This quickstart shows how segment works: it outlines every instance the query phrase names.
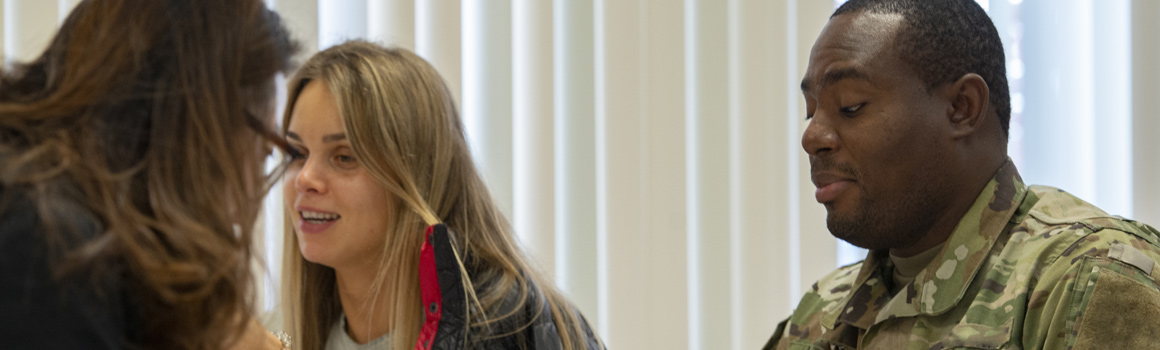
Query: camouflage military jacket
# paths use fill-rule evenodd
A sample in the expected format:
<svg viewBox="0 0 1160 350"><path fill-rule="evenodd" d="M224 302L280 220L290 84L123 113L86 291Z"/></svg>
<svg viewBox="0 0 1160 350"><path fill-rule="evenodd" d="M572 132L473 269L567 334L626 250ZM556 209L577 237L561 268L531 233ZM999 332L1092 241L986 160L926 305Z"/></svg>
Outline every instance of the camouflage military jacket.
<svg viewBox="0 0 1160 350"><path fill-rule="evenodd" d="M1160 258L1160 232L1144 224L1113 216L1061 190L1042 186L1026 186L1009 160L983 190L944 246L938 257L895 295L890 292L892 267L886 251L872 251L865 261L840 268L817 282L801 301L792 316L780 324L765 349L1160 349L1160 268L1155 267Z"/></svg>

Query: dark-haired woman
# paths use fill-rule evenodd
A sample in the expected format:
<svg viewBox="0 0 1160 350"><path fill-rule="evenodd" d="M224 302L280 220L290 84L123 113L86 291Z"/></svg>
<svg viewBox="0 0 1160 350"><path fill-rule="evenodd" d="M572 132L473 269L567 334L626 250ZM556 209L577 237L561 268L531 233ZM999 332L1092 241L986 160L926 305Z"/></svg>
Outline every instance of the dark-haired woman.
<svg viewBox="0 0 1160 350"><path fill-rule="evenodd" d="M250 305L252 227L268 186L262 164L272 145L273 76L286 70L295 47L277 16L259 0L87 0L78 4L44 53L38 59L4 73L0 81L0 349L219 349L230 346L256 348L270 345L271 336L257 332Z"/></svg>

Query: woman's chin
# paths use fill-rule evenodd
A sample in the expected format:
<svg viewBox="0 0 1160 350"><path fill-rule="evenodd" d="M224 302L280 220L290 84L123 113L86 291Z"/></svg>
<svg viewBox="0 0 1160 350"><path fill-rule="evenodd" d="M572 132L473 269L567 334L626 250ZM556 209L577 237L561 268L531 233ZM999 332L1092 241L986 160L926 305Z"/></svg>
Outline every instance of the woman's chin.
<svg viewBox="0 0 1160 350"><path fill-rule="evenodd" d="M324 265L329 267L331 265L328 263L331 259L324 252L319 249L310 249L310 247L303 247L299 250L302 256L306 261L316 264Z"/></svg>

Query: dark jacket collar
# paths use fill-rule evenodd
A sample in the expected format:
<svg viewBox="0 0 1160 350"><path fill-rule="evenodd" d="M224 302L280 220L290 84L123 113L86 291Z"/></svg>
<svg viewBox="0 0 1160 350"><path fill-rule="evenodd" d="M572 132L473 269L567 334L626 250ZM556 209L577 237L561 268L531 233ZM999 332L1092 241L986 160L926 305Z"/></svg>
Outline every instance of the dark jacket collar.
<svg viewBox="0 0 1160 350"><path fill-rule="evenodd" d="M466 317L468 311L467 296L461 271L460 262L471 259L458 253L451 242L449 229L443 223L428 227L425 242L421 248L419 270L421 297L424 305L426 321L421 329L416 349L435 350L465 349L468 344ZM525 303L523 314L513 318L514 322L504 322L496 325L492 333L509 335L489 340L483 349L506 349L515 348L533 350L559 350L563 348L552 313L540 288L529 278L525 278L529 291L529 300ZM597 338L585 322L584 327L586 341L591 349L602 349ZM532 320L530 326L526 327L528 320Z"/></svg>

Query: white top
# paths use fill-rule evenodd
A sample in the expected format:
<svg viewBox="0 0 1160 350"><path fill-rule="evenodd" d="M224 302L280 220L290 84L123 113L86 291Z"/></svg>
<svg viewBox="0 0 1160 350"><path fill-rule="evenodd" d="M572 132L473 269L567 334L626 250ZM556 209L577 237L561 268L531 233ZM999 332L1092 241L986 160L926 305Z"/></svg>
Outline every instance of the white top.
<svg viewBox="0 0 1160 350"><path fill-rule="evenodd" d="M325 350L375 350L388 349L389 345L389 333L383 335L365 344L359 344L353 340L346 331L346 324L345 315L342 315L334 325L331 330L325 346Z"/></svg>

